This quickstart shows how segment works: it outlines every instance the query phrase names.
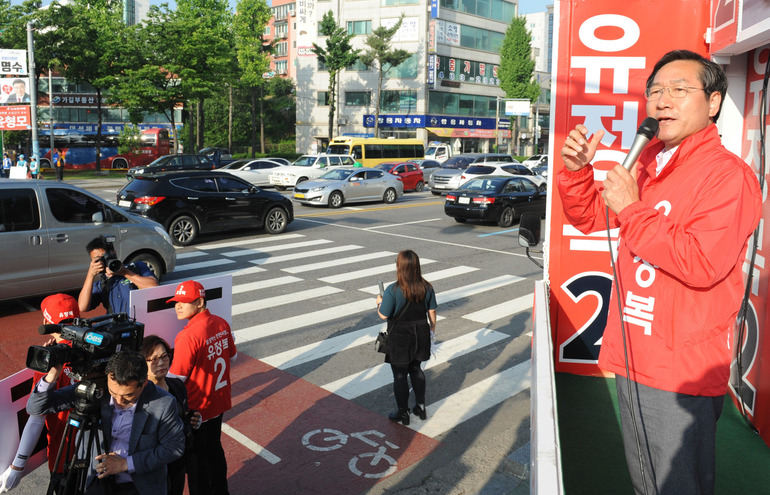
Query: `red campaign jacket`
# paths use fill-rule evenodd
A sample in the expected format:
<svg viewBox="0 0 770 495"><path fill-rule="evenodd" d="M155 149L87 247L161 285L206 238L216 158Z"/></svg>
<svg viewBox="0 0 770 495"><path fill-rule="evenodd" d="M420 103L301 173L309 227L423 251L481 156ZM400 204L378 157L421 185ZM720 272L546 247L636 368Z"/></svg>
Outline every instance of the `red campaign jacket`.
<svg viewBox="0 0 770 495"><path fill-rule="evenodd" d="M726 393L733 345L733 326L744 291L742 267L749 238L760 220L761 197L756 174L741 160L723 147L714 124L682 141L660 176L656 176L656 156L665 146L656 139L645 149L640 158L638 182L641 200L624 208L617 217L610 211L610 225L619 228L617 268L623 300L630 378L645 385L663 390L693 395L718 396ZM604 203L594 182L592 166L573 173L564 168L556 178L567 219L582 232L587 233L606 229ZM600 350L599 367L626 377L622 336L620 328L616 290L613 286L607 325Z"/></svg>

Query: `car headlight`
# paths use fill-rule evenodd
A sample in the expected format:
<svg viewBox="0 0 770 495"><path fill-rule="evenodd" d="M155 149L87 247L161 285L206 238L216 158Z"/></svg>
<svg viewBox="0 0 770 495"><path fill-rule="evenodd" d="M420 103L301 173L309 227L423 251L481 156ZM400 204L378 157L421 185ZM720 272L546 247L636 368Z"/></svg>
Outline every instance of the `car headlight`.
<svg viewBox="0 0 770 495"><path fill-rule="evenodd" d="M326 189L326 186L320 186L318 187L314 187L309 190L312 192L320 192Z"/></svg>
<svg viewBox="0 0 770 495"><path fill-rule="evenodd" d="M172 239L166 230L159 226L154 226L155 231L165 239L169 244L173 245Z"/></svg>

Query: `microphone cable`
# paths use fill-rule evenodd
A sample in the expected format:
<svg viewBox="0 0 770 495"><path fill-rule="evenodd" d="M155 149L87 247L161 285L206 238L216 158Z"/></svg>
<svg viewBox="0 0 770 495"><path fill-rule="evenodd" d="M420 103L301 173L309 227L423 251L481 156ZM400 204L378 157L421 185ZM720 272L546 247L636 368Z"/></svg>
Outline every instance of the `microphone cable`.
<svg viewBox="0 0 770 495"><path fill-rule="evenodd" d="M642 451L638 427L636 420L632 386L628 361L628 356L626 335L626 331L623 318L623 308L621 300L621 288L618 274L616 267L610 231L610 224L609 220L610 214L608 206L605 205L605 215L611 267L613 275L613 280L617 297L618 313L623 345L625 370L626 371L628 400L629 401L631 418L636 442L638 458L642 483L645 495L649 495L645 478L644 461L642 455ZM653 480L653 485L657 494L657 489Z"/></svg>
<svg viewBox="0 0 770 495"><path fill-rule="evenodd" d="M761 222L754 231L745 289L737 320L738 333L736 339L737 392L738 400L742 417L749 427L755 434L759 434L759 430L750 422L743 398L743 341L746 331L746 322L750 301L751 288L753 277L753 269L757 254ZM765 184L765 168L766 149L765 145L766 133L767 91L770 78L770 53L765 68L759 102L759 123L760 145L758 177L761 195L763 193Z"/></svg>

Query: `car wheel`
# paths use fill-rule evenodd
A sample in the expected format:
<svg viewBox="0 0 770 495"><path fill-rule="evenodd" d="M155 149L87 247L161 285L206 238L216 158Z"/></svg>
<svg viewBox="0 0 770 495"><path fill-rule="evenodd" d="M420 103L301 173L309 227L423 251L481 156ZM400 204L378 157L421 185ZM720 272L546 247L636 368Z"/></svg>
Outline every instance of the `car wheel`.
<svg viewBox="0 0 770 495"><path fill-rule="evenodd" d="M275 207L268 211L265 219L264 228L267 233L272 234L279 234L284 231L288 223L288 216L285 210L280 207Z"/></svg>
<svg viewBox="0 0 770 495"><path fill-rule="evenodd" d="M397 194L395 189L391 188L388 188L385 192L383 196L383 200L384 202L389 204L395 202L397 198Z"/></svg>
<svg viewBox="0 0 770 495"><path fill-rule="evenodd" d="M454 217L454 220L458 223L466 223L467 221L467 219L466 218L462 218Z"/></svg>
<svg viewBox="0 0 770 495"><path fill-rule="evenodd" d="M342 206L344 202L344 199L342 195L339 191L334 191L329 195L328 203L329 207L334 208L338 208Z"/></svg>
<svg viewBox="0 0 770 495"><path fill-rule="evenodd" d="M159 281L164 273L164 266L162 262L155 256L151 254L147 253L140 253L130 257L126 260L126 264L130 264L139 261L145 262Z"/></svg>
<svg viewBox="0 0 770 495"><path fill-rule="evenodd" d="M275 188L279 191L284 191L288 188L284 186L275 186Z"/></svg>
<svg viewBox="0 0 770 495"><path fill-rule="evenodd" d="M198 225L196 221L193 217L187 215L183 215L174 219L169 226L168 231L175 245L182 246L186 246L192 243L198 235Z"/></svg>
<svg viewBox="0 0 770 495"><path fill-rule="evenodd" d="M422 192L424 189L424 183L423 181L419 181L416 185L416 189L415 187L416 192Z"/></svg>
<svg viewBox="0 0 770 495"><path fill-rule="evenodd" d="M303 182L307 181L309 179L306 177L301 177L296 181L295 186L298 185Z"/></svg>
<svg viewBox="0 0 770 495"><path fill-rule="evenodd" d="M513 224L514 218L514 210L510 207L505 207L502 212L499 218L498 223L499 227L509 227Z"/></svg>

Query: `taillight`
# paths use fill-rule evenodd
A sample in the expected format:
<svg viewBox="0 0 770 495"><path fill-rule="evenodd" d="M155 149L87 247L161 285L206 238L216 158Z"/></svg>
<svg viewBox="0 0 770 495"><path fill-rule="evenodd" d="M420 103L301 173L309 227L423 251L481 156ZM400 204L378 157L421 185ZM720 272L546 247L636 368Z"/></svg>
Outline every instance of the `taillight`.
<svg viewBox="0 0 770 495"><path fill-rule="evenodd" d="M149 206L153 206L165 199L165 197L153 196L146 196L144 197L139 197L134 199L134 203Z"/></svg>
<svg viewBox="0 0 770 495"><path fill-rule="evenodd" d="M478 204L487 205L492 204L496 201L494 197L476 197L478 198L473 198L473 203Z"/></svg>
<svg viewBox="0 0 770 495"><path fill-rule="evenodd" d="M456 196L455 195L447 194L446 197L446 201L454 201L456 200Z"/></svg>

